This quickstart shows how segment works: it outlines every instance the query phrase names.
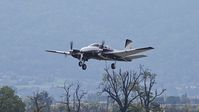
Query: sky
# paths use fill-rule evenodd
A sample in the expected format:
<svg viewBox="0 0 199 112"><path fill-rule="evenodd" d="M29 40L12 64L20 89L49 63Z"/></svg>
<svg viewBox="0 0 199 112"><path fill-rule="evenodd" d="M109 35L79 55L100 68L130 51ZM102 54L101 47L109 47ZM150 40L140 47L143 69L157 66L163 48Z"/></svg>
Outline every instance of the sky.
<svg viewBox="0 0 199 112"><path fill-rule="evenodd" d="M86 71L82 71L78 66L78 60L70 57L65 58L64 56L46 53L43 51L47 49L68 50L70 41L74 41L74 48L79 49L92 43L104 41L111 47L117 49L123 49L126 38L133 40L133 45L135 48L152 46L156 49L145 53L148 57L132 61L131 63L118 62L116 66L124 70L136 70L140 64L157 74L157 84L163 88L167 88L167 94L175 94L174 90L179 89L179 87L188 88L187 90L181 90L181 92L187 92L192 86L199 87L198 81L199 79L198 73L199 61L199 40L198 35L199 21L199 1L195 0L169 0L165 1L161 0L150 0L152 1L143 0L62 0L0 0L0 47L1 51L0 56L0 84L13 86L20 90L24 85L17 86L15 81L30 79L34 79L31 86L40 85L34 82L45 80L49 78L48 84L44 83L44 89L46 85L59 85L63 80L78 81L82 82L85 88L89 88L98 85L102 79L106 63L102 61L89 60L87 63L88 67ZM11 81L2 81L11 78ZM178 87L172 88L172 84ZM108 66L112 63L108 61Z"/></svg>

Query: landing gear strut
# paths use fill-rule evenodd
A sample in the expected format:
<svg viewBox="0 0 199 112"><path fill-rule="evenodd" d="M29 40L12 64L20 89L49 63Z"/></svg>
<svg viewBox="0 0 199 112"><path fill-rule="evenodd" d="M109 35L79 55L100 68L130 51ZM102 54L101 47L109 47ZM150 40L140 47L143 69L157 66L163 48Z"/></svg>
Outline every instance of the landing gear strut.
<svg viewBox="0 0 199 112"><path fill-rule="evenodd" d="M112 63L111 66L112 69L115 69L116 68L115 63Z"/></svg>

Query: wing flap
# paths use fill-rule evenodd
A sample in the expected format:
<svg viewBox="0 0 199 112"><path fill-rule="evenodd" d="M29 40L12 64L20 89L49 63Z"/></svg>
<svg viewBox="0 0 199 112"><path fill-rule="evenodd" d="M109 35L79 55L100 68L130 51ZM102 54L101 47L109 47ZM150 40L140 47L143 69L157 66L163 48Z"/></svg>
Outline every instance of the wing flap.
<svg viewBox="0 0 199 112"><path fill-rule="evenodd" d="M123 58L126 60L138 59L139 58L148 57L145 55L130 55L130 56Z"/></svg>

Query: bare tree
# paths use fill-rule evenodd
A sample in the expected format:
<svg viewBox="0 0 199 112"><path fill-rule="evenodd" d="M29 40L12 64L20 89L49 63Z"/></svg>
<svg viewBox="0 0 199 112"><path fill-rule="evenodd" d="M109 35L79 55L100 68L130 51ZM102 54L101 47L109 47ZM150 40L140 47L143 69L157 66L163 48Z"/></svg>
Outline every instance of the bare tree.
<svg viewBox="0 0 199 112"><path fill-rule="evenodd" d="M131 103L139 96L136 91L137 91L138 86L141 80L140 81L140 77L141 75L134 72L127 71L122 73L121 69L118 74L113 70L111 74L108 69L105 69L106 74L105 75L103 81L100 86L101 90L102 88L102 93L107 93L118 105L121 112L127 112L128 109Z"/></svg>
<svg viewBox="0 0 199 112"><path fill-rule="evenodd" d="M74 93L76 98L77 104L75 101L76 112L79 112L80 111L81 101L85 94L88 94L84 91L80 92L80 86L79 81L76 86L75 93Z"/></svg>
<svg viewBox="0 0 199 112"><path fill-rule="evenodd" d="M52 98L50 97L49 96L47 92L46 91L42 91L42 92L37 91L35 92L34 92L33 96L29 96L30 102L29 108L32 112L33 109L33 112L49 112L50 110L50 106L52 103Z"/></svg>
<svg viewBox="0 0 199 112"><path fill-rule="evenodd" d="M155 90L153 90L153 88L156 82L155 77L156 79L156 74L152 73L148 70L147 69L143 69L142 65L141 67L140 65L140 73L139 73L142 77L142 82L140 84L140 89L138 89L138 91L136 92L138 92L141 104L145 111L148 112L152 109L152 105L151 105L158 96L162 95L165 91L167 89L163 89L158 93L157 89Z"/></svg>
<svg viewBox="0 0 199 112"><path fill-rule="evenodd" d="M70 103L70 97L71 97L70 93L71 87L74 85L72 84L66 85L66 81L65 80L64 87L61 87L64 89L65 93L64 97L66 97L63 99L66 99L62 102L60 103L65 104L68 112L71 112Z"/></svg>
<svg viewBox="0 0 199 112"><path fill-rule="evenodd" d="M86 92L85 91L80 89L80 87L81 87L79 82L75 83L77 84L71 83L72 84L67 84L65 80L64 86L60 88L63 88L65 93L64 96L64 101L60 102L65 105L67 109L67 112L80 112L81 108L81 106L82 98L88 93Z"/></svg>

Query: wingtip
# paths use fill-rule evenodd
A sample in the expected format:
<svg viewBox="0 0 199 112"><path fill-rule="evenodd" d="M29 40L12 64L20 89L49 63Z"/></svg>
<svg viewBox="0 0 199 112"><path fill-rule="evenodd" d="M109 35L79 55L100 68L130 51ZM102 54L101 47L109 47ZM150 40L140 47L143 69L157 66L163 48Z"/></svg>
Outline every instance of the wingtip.
<svg viewBox="0 0 199 112"><path fill-rule="evenodd" d="M152 47L147 47L150 49L155 49Z"/></svg>

